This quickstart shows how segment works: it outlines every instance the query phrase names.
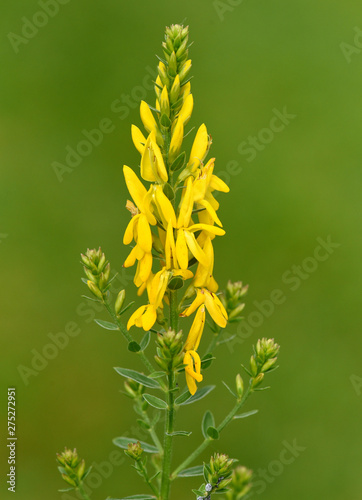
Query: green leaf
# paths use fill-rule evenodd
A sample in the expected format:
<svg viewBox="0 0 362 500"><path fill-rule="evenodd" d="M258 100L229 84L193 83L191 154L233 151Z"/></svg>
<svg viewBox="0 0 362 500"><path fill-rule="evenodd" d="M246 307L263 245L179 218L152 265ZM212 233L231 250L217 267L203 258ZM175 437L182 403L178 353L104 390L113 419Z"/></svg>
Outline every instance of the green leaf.
<svg viewBox="0 0 362 500"><path fill-rule="evenodd" d="M246 418L257 413L258 413L259 410L257 409L254 410L253 410L243 413L239 415L236 415L232 418L236 419L239 419Z"/></svg>
<svg viewBox="0 0 362 500"><path fill-rule="evenodd" d="M184 281L181 276L175 276L173 277L172 277L168 284L168 288L171 290L177 290L183 287Z"/></svg>
<svg viewBox="0 0 362 500"><path fill-rule="evenodd" d="M136 421L140 427L141 427L146 430L149 430L151 427L147 422L141 419L137 419Z"/></svg>
<svg viewBox="0 0 362 500"><path fill-rule="evenodd" d="M158 409L163 410L167 409L168 406L166 402L163 400L155 396L148 394L143 394L143 399L152 406Z"/></svg>
<svg viewBox="0 0 362 500"><path fill-rule="evenodd" d="M141 341L140 346L142 351L144 351L147 347L149 344L151 335L149 331L144 335L144 336Z"/></svg>
<svg viewBox="0 0 362 500"><path fill-rule="evenodd" d="M128 345L128 350L131 352L139 352L141 350L141 346L135 341L130 341Z"/></svg>
<svg viewBox="0 0 362 500"><path fill-rule="evenodd" d="M110 330L119 330L118 326L116 324L106 321L97 319L93 320L100 326L105 329Z"/></svg>
<svg viewBox="0 0 362 500"><path fill-rule="evenodd" d="M215 422L213 414L208 410L207 410L204 415L203 417L202 424L202 432L206 440L209 437L207 433L207 431L209 427L213 427L215 426Z"/></svg>
<svg viewBox="0 0 362 500"><path fill-rule="evenodd" d="M171 433L166 433L167 435L172 436L187 436L187 437L191 435L193 433L189 431L175 431Z"/></svg>
<svg viewBox="0 0 362 500"><path fill-rule="evenodd" d="M175 194L173 189L169 183L165 183L163 186L163 191L167 198L171 201L175 198Z"/></svg>
<svg viewBox="0 0 362 500"><path fill-rule="evenodd" d="M118 367L114 367L115 371L124 377L129 378L147 387L155 389L159 389L160 387L159 383L155 380L148 377L143 374L140 373L133 370Z"/></svg>
<svg viewBox="0 0 362 500"><path fill-rule="evenodd" d="M207 369L211 364L214 359L217 359L210 353L209 353L204 356L203 357L201 361L201 365L202 369Z"/></svg>
<svg viewBox="0 0 362 500"><path fill-rule="evenodd" d="M148 376L151 378L155 378L154 379L160 378L166 375L165 372L160 371L156 371L152 373Z"/></svg>
<svg viewBox="0 0 362 500"><path fill-rule="evenodd" d="M107 500L153 500L157 497L145 494L137 494L139 495L135 495L121 498L122 499L117 499L108 497Z"/></svg>
<svg viewBox="0 0 362 500"><path fill-rule="evenodd" d="M187 390L186 389L177 399L176 397L175 404L177 405L181 405L185 403L191 396L190 392Z"/></svg>
<svg viewBox="0 0 362 500"><path fill-rule="evenodd" d="M135 302L136 301L133 301L131 302L124 307L118 314L118 316L120 316L124 314Z"/></svg>
<svg viewBox="0 0 362 500"><path fill-rule="evenodd" d="M207 429L207 434L211 439L216 440L219 438L219 433L215 427L211 426Z"/></svg>
<svg viewBox="0 0 362 500"><path fill-rule="evenodd" d="M214 385L209 385L211 386L206 386L199 389L197 391L194 395L190 397L185 401L181 403L176 402L182 397L180 395L180 397L176 399L175 403L181 405L191 404L195 402L200 400L209 394L215 387Z"/></svg>
<svg viewBox="0 0 362 500"><path fill-rule="evenodd" d="M170 170L174 172L182 168L184 165L186 161L186 152L182 152L173 162L170 167Z"/></svg>
<svg viewBox="0 0 362 500"><path fill-rule="evenodd" d="M171 122L167 115L163 113L160 119L160 123L163 127L168 128L170 127L171 123Z"/></svg>
<svg viewBox="0 0 362 500"><path fill-rule="evenodd" d="M232 395L237 399L237 395L232 390L223 380L222 382L223 384Z"/></svg>
<svg viewBox="0 0 362 500"><path fill-rule="evenodd" d="M203 467L202 465L200 466L196 466L189 468L183 470L178 473L178 477L189 477L202 476L203 474Z"/></svg>
<svg viewBox="0 0 362 500"><path fill-rule="evenodd" d="M58 489L58 492L67 492L71 491L75 489L74 487L69 487L71 488L62 489Z"/></svg>
<svg viewBox="0 0 362 500"><path fill-rule="evenodd" d="M144 452L149 453L158 453L158 449L154 446L139 440L133 438L123 437L117 437L113 439L113 443L117 446L123 449L127 449L129 443L135 443L140 442L140 444Z"/></svg>

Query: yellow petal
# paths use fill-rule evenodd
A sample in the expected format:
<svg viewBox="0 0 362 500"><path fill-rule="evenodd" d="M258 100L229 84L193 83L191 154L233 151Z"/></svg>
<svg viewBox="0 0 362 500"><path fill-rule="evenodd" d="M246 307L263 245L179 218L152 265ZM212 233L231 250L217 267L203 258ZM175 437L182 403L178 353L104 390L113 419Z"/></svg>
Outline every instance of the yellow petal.
<svg viewBox="0 0 362 500"><path fill-rule="evenodd" d="M143 258L139 261L140 265L139 276L140 280L143 282L147 280L151 272L152 268L152 254L150 253L145 253Z"/></svg>
<svg viewBox="0 0 362 500"><path fill-rule="evenodd" d="M200 306L205 303L205 297L203 293L199 290L197 290L197 294L196 297L190 306L186 309L179 315L182 317L186 317L193 313Z"/></svg>
<svg viewBox="0 0 362 500"><path fill-rule="evenodd" d="M167 196L163 193L162 188L159 184L158 186L155 186L155 199L159 214L165 227L168 225L170 220L172 225L174 228L176 225L176 217L175 212L171 203Z"/></svg>
<svg viewBox="0 0 362 500"><path fill-rule="evenodd" d="M225 182L215 175L212 175L210 185L211 189L227 193L228 191L229 193L230 189Z"/></svg>
<svg viewBox="0 0 362 500"><path fill-rule="evenodd" d="M175 270L175 268L172 273L175 276L181 276L184 280L191 279L193 276L193 272L187 269L186 270L180 269Z"/></svg>
<svg viewBox="0 0 362 500"><path fill-rule="evenodd" d="M131 251L127 258L126 259L123 265L123 267L127 268L133 266L136 260L137 254L137 246L135 246Z"/></svg>
<svg viewBox="0 0 362 500"><path fill-rule="evenodd" d="M218 217L216 212L208 201L204 199L199 201L198 204L205 208L210 215L214 223L215 221L218 225L223 226L219 218Z"/></svg>
<svg viewBox="0 0 362 500"><path fill-rule="evenodd" d="M220 301L215 294L208 291L208 290L204 289L205 299L205 304L207 309L215 323L221 327L221 328L225 328L227 323L227 314L225 310ZM220 307L220 303L221 305L223 307Z"/></svg>
<svg viewBox="0 0 362 500"><path fill-rule="evenodd" d="M177 223L177 227L179 228L183 227L187 227L189 224L193 208L193 184L192 179L193 178L189 177L186 183L186 189L183 195L180 205L180 210Z"/></svg>
<svg viewBox="0 0 362 500"><path fill-rule="evenodd" d="M147 140L141 160L140 168L141 176L144 180L151 182L158 181L155 162L151 141L151 133L147 139Z"/></svg>
<svg viewBox="0 0 362 500"><path fill-rule="evenodd" d="M135 173L132 169L125 165L124 164L123 170L126 183L129 192L135 203L141 212L145 213L149 222L154 225L156 224L156 219L151 213L149 209L146 204L147 196L147 191Z"/></svg>
<svg viewBox="0 0 362 500"><path fill-rule="evenodd" d="M196 271L193 283L195 287L200 287L198 288L206 287L210 278L212 276L214 261L214 254L212 245L210 237L207 237L204 245L203 250L205 254L208 261L208 266L203 266L200 262Z"/></svg>
<svg viewBox="0 0 362 500"><path fill-rule="evenodd" d="M206 231L212 234L219 235L221 236L225 234L224 230L216 226L209 225L200 223L192 225L187 230L192 232L201 230Z"/></svg>
<svg viewBox="0 0 362 500"><path fill-rule="evenodd" d="M188 165L192 167L192 171L195 171L203 160L206 155L208 149L209 141L207 130L205 124L202 124L199 128L194 141L192 148Z"/></svg>
<svg viewBox="0 0 362 500"><path fill-rule="evenodd" d="M161 151L156 141L156 138L153 132L151 135L153 152L156 158L156 166L157 172L160 178L165 182L167 182L168 178L167 170L166 169Z"/></svg>
<svg viewBox="0 0 362 500"><path fill-rule="evenodd" d="M134 232L135 224L137 221L140 215L141 214L135 215L137 216L132 217L128 224L124 234L123 240L123 244L126 245L130 244L134 238Z"/></svg>
<svg viewBox="0 0 362 500"><path fill-rule="evenodd" d="M172 163L176 158L180 150L182 143L184 135L184 128L182 119L178 119L172 135L169 151L169 162Z"/></svg>
<svg viewBox="0 0 362 500"><path fill-rule="evenodd" d="M184 348L186 350L197 350L198 346L199 346L203 331L205 322L205 306L203 305L198 308L198 309L191 327Z"/></svg>
<svg viewBox="0 0 362 500"><path fill-rule="evenodd" d="M166 268L168 269L177 268L176 253L176 247L173 234L173 229L171 223L172 222L169 222L167 228L166 241L165 248Z"/></svg>
<svg viewBox="0 0 362 500"><path fill-rule="evenodd" d="M152 131L157 132L157 124L155 119L149 107L149 106L146 102L142 100L140 106L140 115L144 126L148 133Z"/></svg>
<svg viewBox="0 0 362 500"><path fill-rule="evenodd" d="M157 317L156 310L153 305L148 305L145 312L142 317L142 326L145 331L147 331L151 329L154 324L156 320Z"/></svg>
<svg viewBox="0 0 362 500"><path fill-rule="evenodd" d="M131 131L132 139L134 144L136 148L139 152L142 155L145 148L146 140L146 139L139 128L137 126L133 125L132 124Z"/></svg>
<svg viewBox="0 0 362 500"><path fill-rule="evenodd" d="M186 244L185 236L183 228L177 231L176 250L176 254L179 266L185 271L188 267L188 248Z"/></svg>
<svg viewBox="0 0 362 500"><path fill-rule="evenodd" d="M189 231L185 231L185 237L187 245L194 257L206 267L208 266L208 261L206 256L202 249L196 240L194 235L190 232Z"/></svg>
<svg viewBox="0 0 362 500"><path fill-rule="evenodd" d="M152 235L151 231L150 226L145 215L140 213L139 221L137 227L137 244L141 247L143 251L147 253L151 253L152 247Z"/></svg>
<svg viewBox="0 0 362 500"><path fill-rule="evenodd" d="M135 323L137 318L138 319L143 314L146 308L146 306L144 305L140 307L131 315L131 316L128 321L127 326L127 330L129 330Z"/></svg>
<svg viewBox="0 0 362 500"><path fill-rule="evenodd" d="M184 101L182 107L178 116L178 119L182 120L184 126L185 125L186 125L190 118L192 113L193 109L194 102L192 94L188 94L188 95Z"/></svg>
<svg viewBox="0 0 362 500"><path fill-rule="evenodd" d="M196 351L191 350L186 352L184 358L183 362L186 366L185 369L186 381L189 390L192 395L196 393L197 387L195 381L200 382L204 379L200 372L201 368L201 361L199 356Z"/></svg>

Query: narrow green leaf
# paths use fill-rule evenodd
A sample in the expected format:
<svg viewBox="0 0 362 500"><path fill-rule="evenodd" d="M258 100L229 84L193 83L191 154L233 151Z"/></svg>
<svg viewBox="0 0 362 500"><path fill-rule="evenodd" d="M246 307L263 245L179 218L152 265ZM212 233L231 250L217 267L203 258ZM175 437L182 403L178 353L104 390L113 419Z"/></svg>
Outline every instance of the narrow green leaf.
<svg viewBox="0 0 362 500"><path fill-rule="evenodd" d="M213 427L215 426L215 422L213 414L208 410L207 410L204 415L203 417L202 424L202 432L206 440L209 437L207 433L207 431L209 427Z"/></svg>
<svg viewBox="0 0 362 500"><path fill-rule="evenodd" d="M117 499L108 497L107 500L153 500L157 497L145 494L137 494L139 495L135 495L121 498L122 499Z"/></svg>
<svg viewBox="0 0 362 500"><path fill-rule="evenodd" d="M223 384L232 395L237 399L237 395L232 390L223 380L222 382Z"/></svg>
<svg viewBox="0 0 362 500"><path fill-rule="evenodd" d="M183 152L175 159L170 167L170 170L174 172L182 168L184 165L186 161L186 154L187 153Z"/></svg>
<svg viewBox="0 0 362 500"><path fill-rule="evenodd" d="M207 386L200 388L202 389L198 389L196 393L185 401L186 402L181 403L177 403L177 404L182 405L191 404L202 399L210 393L215 387L214 385ZM176 399L175 404L177 401Z"/></svg>
<svg viewBox="0 0 362 500"><path fill-rule="evenodd" d="M113 443L117 446L123 449L127 449L129 443L136 443L139 441L144 452L149 453L158 453L158 449L154 446L139 440L133 438L123 437L117 437L113 439Z"/></svg>
<svg viewBox="0 0 362 500"><path fill-rule="evenodd" d="M189 468L183 470L178 473L178 477L189 477L202 476L203 474L203 467L201 464L200 466L196 466Z"/></svg>
<svg viewBox="0 0 362 500"><path fill-rule="evenodd" d="M207 429L207 434L211 439L216 440L219 438L219 433L215 427L212 426Z"/></svg>
<svg viewBox="0 0 362 500"><path fill-rule="evenodd" d="M130 341L128 345L128 350L131 352L139 352L141 350L141 346L135 341Z"/></svg>
<svg viewBox="0 0 362 500"><path fill-rule="evenodd" d="M191 435L193 433L189 431L175 431L171 433L166 433L167 435L172 436L187 436L187 437Z"/></svg>
<svg viewBox="0 0 362 500"><path fill-rule="evenodd" d="M187 401L191 396L190 392L187 390L186 389L177 399L176 397L175 404L177 405L181 405Z"/></svg>
<svg viewBox="0 0 362 500"><path fill-rule="evenodd" d="M100 300L96 298L92 298L85 295L82 295L81 297L91 301L101 303L101 301ZM60 491L68 491L66 490L57 490ZM72 487L71 489L73 489Z"/></svg>
<svg viewBox="0 0 362 500"><path fill-rule="evenodd" d="M141 350L144 351L147 347L149 344L151 335L149 331L144 335L144 336L141 341L140 346L141 346Z"/></svg>
<svg viewBox="0 0 362 500"><path fill-rule="evenodd" d="M133 301L131 302L124 307L118 314L118 316L120 316L124 314L135 302L136 301Z"/></svg>
<svg viewBox="0 0 362 500"><path fill-rule="evenodd" d="M257 413L258 413L259 410L255 409L256 410L253 410L243 413L239 415L236 415L232 418L236 419L239 419L246 418Z"/></svg>
<svg viewBox="0 0 362 500"><path fill-rule="evenodd" d="M160 378L166 375L165 372L160 371L156 371L152 373L148 376L151 378L155 379Z"/></svg>
<svg viewBox="0 0 362 500"><path fill-rule="evenodd" d="M68 492L73 490L76 488L71 487L70 488L62 489L58 489L58 492Z"/></svg>
<svg viewBox="0 0 362 500"><path fill-rule="evenodd" d="M159 389L160 387L159 383L157 381L142 374L133 370L118 367L114 367L115 371L124 377L129 378L147 387L155 389Z"/></svg>
<svg viewBox="0 0 362 500"><path fill-rule="evenodd" d="M203 357L201 361L201 365L202 369L207 369L211 364L214 359L217 359L210 353L209 353L204 356Z"/></svg>
<svg viewBox="0 0 362 500"><path fill-rule="evenodd" d="M94 321L100 326L105 329L110 330L117 330L119 329L117 325L113 323L107 321L95 319Z"/></svg>
<svg viewBox="0 0 362 500"><path fill-rule="evenodd" d="M148 394L143 394L143 399L152 406L158 409L163 410L167 409L168 406L166 402L163 400L155 396Z"/></svg>

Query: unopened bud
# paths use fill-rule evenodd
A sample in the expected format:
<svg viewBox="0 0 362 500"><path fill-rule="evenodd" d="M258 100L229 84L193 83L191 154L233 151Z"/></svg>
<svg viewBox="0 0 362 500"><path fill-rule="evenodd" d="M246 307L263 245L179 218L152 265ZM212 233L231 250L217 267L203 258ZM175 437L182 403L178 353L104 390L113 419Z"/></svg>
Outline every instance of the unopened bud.
<svg viewBox="0 0 362 500"><path fill-rule="evenodd" d="M252 388L255 388L260 385L264 378L264 373L259 373L253 380L252 384Z"/></svg>
<svg viewBox="0 0 362 500"><path fill-rule="evenodd" d="M237 374L236 379L236 388L237 394L241 400L244 392L244 385L243 380L240 374Z"/></svg>
<svg viewBox="0 0 362 500"><path fill-rule="evenodd" d="M88 280L87 283L88 287L93 294L100 299L103 299L103 295L101 291L99 289L92 281Z"/></svg>
<svg viewBox="0 0 362 500"><path fill-rule="evenodd" d="M115 302L115 311L117 315L118 315L121 310L125 300L126 293L124 289L119 292Z"/></svg>
<svg viewBox="0 0 362 500"><path fill-rule="evenodd" d="M250 366L251 372L254 377L257 375L258 371L258 369L256 361L254 356L251 356L250 362Z"/></svg>

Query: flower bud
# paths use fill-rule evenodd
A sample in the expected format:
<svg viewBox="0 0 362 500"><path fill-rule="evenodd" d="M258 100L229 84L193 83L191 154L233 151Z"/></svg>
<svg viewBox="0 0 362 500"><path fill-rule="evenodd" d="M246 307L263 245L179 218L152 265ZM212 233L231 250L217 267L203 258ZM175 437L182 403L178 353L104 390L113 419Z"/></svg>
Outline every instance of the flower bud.
<svg viewBox="0 0 362 500"><path fill-rule="evenodd" d="M161 117L163 114L166 115L168 118L170 113L170 109L169 98L167 88L168 87L164 86L160 97L160 107Z"/></svg>
<svg viewBox="0 0 362 500"><path fill-rule="evenodd" d="M88 280L87 283L88 287L93 294L100 299L103 299L103 295L101 291L99 289L92 281Z"/></svg>
<svg viewBox="0 0 362 500"><path fill-rule="evenodd" d="M240 399L242 398L244 391L244 385L243 380L240 374L237 374L236 379L236 391L239 398Z"/></svg>
<svg viewBox="0 0 362 500"><path fill-rule="evenodd" d="M254 356L251 356L250 361L250 366L251 372L254 377L258 374L258 367Z"/></svg>
<svg viewBox="0 0 362 500"><path fill-rule="evenodd" d="M138 443L129 443L128 446L127 450L125 450L125 454L129 457L135 460L135 461L139 461L143 453L143 451L141 445L139 441L136 442Z"/></svg>
<svg viewBox="0 0 362 500"><path fill-rule="evenodd" d="M264 373L259 373L253 380L252 384L252 388L255 388L260 385L264 378Z"/></svg>
<svg viewBox="0 0 362 500"><path fill-rule="evenodd" d="M119 292L115 302L115 311L117 315L118 315L121 310L125 300L126 293L124 289Z"/></svg>

